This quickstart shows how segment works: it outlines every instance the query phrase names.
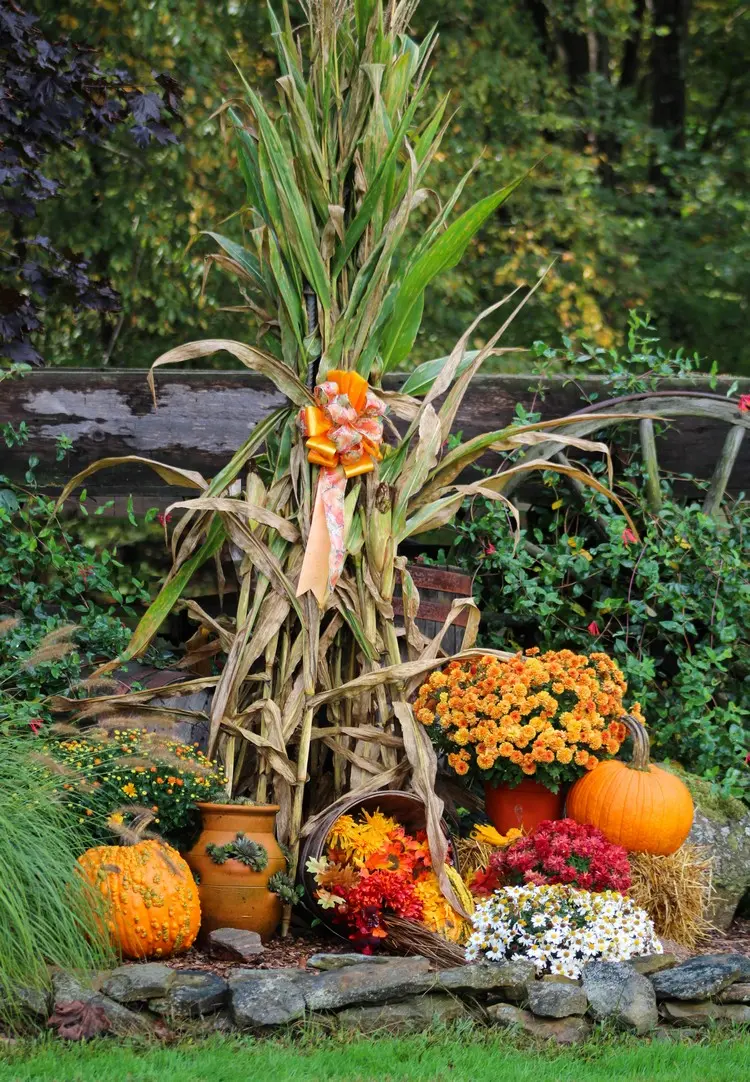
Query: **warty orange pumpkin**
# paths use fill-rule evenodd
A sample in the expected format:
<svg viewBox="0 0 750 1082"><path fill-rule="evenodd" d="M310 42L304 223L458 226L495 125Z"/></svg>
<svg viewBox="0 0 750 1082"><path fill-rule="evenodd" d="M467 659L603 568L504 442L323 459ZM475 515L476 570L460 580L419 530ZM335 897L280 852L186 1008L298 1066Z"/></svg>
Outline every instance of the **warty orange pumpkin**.
<svg viewBox="0 0 750 1082"><path fill-rule="evenodd" d="M197 887L189 867L176 850L160 841L146 840L130 846L103 846L90 849L79 858L79 863L86 877L104 897L107 908L107 922L112 940L124 957L136 959L166 956L186 950L193 944L200 926L200 906Z"/></svg>
<svg viewBox="0 0 750 1082"><path fill-rule="evenodd" d="M633 738L633 754L630 764L612 760L603 761L574 784L567 797L567 815L580 823L598 827L609 841L630 851L666 855L673 853L684 843L692 826L694 807L690 792L678 777L650 763L650 743L645 727L635 718L626 716L618 720L625 724Z"/></svg>

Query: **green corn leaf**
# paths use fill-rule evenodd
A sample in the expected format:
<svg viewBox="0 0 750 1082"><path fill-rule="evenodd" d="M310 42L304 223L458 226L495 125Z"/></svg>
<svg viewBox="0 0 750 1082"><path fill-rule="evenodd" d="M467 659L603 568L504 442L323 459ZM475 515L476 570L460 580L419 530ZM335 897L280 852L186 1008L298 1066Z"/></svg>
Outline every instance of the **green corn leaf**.
<svg viewBox="0 0 750 1082"><path fill-rule="evenodd" d="M286 423L292 411L285 407L274 411L256 426L245 442L235 453L230 460L211 480L206 490L206 495L211 496L219 495L233 482L244 468L248 460L266 441L269 435L280 425L284 431L288 426Z"/></svg>
<svg viewBox="0 0 750 1082"><path fill-rule="evenodd" d="M245 183L249 203L263 218L268 225L270 223L263 195L258 158L258 151L254 140L245 129L241 118L235 110L229 109L229 115L234 125L238 151L238 159Z"/></svg>
<svg viewBox="0 0 750 1082"><path fill-rule="evenodd" d="M424 363L412 371L401 389L402 393L408 394L418 397L428 392L435 380L450 358L450 354ZM459 364L456 374L457 377L464 372L478 355L479 351L467 351Z"/></svg>
<svg viewBox="0 0 750 1082"><path fill-rule="evenodd" d="M374 646L370 641L365 633L364 628L359 618L351 608L343 603L339 606L339 611L350 628L356 640L369 660L374 661L378 661L378 655Z"/></svg>
<svg viewBox="0 0 750 1082"><path fill-rule="evenodd" d="M488 218L512 193L523 178L522 177L477 203L457 219L412 266L401 283L391 319L384 335L382 346L383 372L393 368L407 357L412 347L416 334L413 310L428 284L439 274L455 266L463 255L470 241Z"/></svg>
<svg viewBox="0 0 750 1082"><path fill-rule="evenodd" d="M257 257L237 243L221 234L206 230L202 232L216 241L221 247L247 274L260 290L267 294L269 293L269 286L263 275L261 265Z"/></svg>
<svg viewBox="0 0 750 1082"><path fill-rule="evenodd" d="M290 212L283 216L284 224L296 242L295 253L324 310L329 310L331 303L330 287L325 267L316 243L312 224L307 206L300 194L295 177L288 160L288 155L261 101L248 86L247 92L258 125L262 146L266 151L280 212L282 196Z"/></svg>
<svg viewBox="0 0 750 1082"><path fill-rule="evenodd" d="M219 517L214 515L204 543L191 558L181 565L175 574L165 584L136 627L129 643L119 660L124 662L139 656L148 647L164 621L169 615L196 571L200 566L219 552L225 540L224 528Z"/></svg>
<svg viewBox="0 0 750 1082"><path fill-rule="evenodd" d="M371 20L377 4L377 0L355 0L354 6L355 10L355 20L358 44L360 53L364 47Z"/></svg>
<svg viewBox="0 0 750 1082"><path fill-rule="evenodd" d="M383 189L391 175L396 158L420 102L426 89L427 81L424 82L415 95L390 141L386 152L355 217L346 232L345 239L336 251L332 264L332 277L338 275L376 212Z"/></svg>

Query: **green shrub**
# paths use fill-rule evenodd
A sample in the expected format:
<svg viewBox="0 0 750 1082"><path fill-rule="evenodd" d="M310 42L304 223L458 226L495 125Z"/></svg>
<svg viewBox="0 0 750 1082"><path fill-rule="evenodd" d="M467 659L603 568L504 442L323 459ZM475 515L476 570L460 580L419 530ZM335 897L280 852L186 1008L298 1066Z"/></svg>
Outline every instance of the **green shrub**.
<svg viewBox="0 0 750 1082"><path fill-rule="evenodd" d="M37 488L35 471L38 460L31 456L24 484L19 486L0 474L0 733L28 734L37 730L51 719L44 699L53 694L83 696L87 693L79 685L97 663L117 657L130 639L127 621L136 616L136 607L150 600L142 581L117 560L115 545L92 548L81 542L71 522L56 515L54 501ZM23 443L27 437L24 428L15 429L0 425L0 445ZM145 660L154 665L163 664L171 656L161 647L151 649ZM81 507L86 513L85 494Z"/></svg>
<svg viewBox="0 0 750 1082"><path fill-rule="evenodd" d="M221 790L224 775L196 747L169 740L158 734L135 730L115 730L109 734L100 730L45 745L42 751L58 764L57 782L64 802L71 809L93 843L113 844L113 834L128 816L128 806L148 809L155 815L154 827L165 840L179 848L189 843L199 821L196 801L211 801Z"/></svg>
<svg viewBox="0 0 750 1082"><path fill-rule="evenodd" d="M86 970L109 967L115 961L102 924L98 921L99 897L76 871L76 857L88 842L70 811L58 799L53 778L29 756L29 741L4 740L0 762L0 985L0 1018L7 1023L15 1023L18 1013L15 989L45 990L49 982L47 964Z"/></svg>

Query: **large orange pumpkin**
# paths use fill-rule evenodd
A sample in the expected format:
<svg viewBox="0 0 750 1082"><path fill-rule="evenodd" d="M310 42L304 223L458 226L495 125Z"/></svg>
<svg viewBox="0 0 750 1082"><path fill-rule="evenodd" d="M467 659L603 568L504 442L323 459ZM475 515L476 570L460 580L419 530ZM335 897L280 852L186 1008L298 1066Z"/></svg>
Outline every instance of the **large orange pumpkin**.
<svg viewBox="0 0 750 1082"><path fill-rule="evenodd" d="M78 859L85 875L105 899L108 926L112 940L124 957L137 959L166 956L186 950L193 944L200 926L200 908L197 887L189 867L178 853L162 841L146 840L130 846L103 846L90 849Z"/></svg>
<svg viewBox="0 0 750 1082"><path fill-rule="evenodd" d="M627 727L633 738L633 754L630 764L613 760L603 761L576 782L567 796L567 815L578 822L598 827L610 842L622 846L628 851L667 855L673 853L684 843L692 826L694 807L690 792L679 778L649 762L650 746L645 728L637 719L627 716L620 719Z"/></svg>

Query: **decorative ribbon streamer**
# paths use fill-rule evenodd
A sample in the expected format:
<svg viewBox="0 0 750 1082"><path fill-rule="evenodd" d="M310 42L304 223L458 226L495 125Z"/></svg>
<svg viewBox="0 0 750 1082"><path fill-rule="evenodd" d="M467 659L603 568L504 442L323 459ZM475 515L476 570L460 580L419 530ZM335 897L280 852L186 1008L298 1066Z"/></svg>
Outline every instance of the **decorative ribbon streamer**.
<svg viewBox="0 0 750 1082"><path fill-rule="evenodd" d="M347 479L374 471L376 461L381 459L380 446L382 442L385 405L369 388L366 380L355 372L332 370L314 392L316 404L301 409L299 423L306 440L309 461L321 467L311 525L297 589L297 597L311 589L321 606L340 578L345 556L344 517L344 501Z"/></svg>

